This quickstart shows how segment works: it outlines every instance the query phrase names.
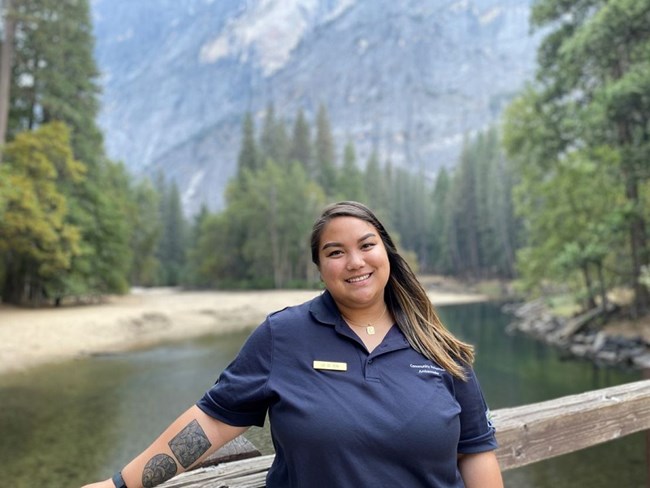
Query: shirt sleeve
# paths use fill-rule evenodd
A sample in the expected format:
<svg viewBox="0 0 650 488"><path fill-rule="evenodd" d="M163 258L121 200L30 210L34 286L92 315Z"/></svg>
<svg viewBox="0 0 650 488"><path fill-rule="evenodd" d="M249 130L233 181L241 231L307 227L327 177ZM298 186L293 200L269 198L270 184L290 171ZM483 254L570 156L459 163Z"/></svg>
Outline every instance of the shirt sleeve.
<svg viewBox="0 0 650 488"><path fill-rule="evenodd" d="M208 415L230 425L243 427L253 425L262 426L265 420L271 396L267 387L272 365L273 353L273 339L268 318L249 337L236 357L222 373L214 384L197 403L198 407Z"/></svg>
<svg viewBox="0 0 650 488"><path fill-rule="evenodd" d="M461 431L458 447L458 453L470 454L493 450L498 447L495 436L495 430L490 419L490 412L475 374L471 368L467 368L467 381L454 378L455 396L461 407L460 419Z"/></svg>

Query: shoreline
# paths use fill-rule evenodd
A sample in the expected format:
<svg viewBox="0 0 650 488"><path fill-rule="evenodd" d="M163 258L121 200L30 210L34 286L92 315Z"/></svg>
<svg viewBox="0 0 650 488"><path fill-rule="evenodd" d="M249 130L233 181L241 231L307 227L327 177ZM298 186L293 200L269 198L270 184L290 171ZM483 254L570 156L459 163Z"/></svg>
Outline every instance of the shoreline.
<svg viewBox="0 0 650 488"><path fill-rule="evenodd" d="M126 295L106 297L101 304L71 305L55 308L29 309L0 304L0 374L23 371L39 365L154 346L163 343L254 328L271 312L306 301L318 295L321 290L214 291L184 291L168 288L137 289ZM488 301L488 297L478 294L429 291L429 297L435 306Z"/></svg>
<svg viewBox="0 0 650 488"><path fill-rule="evenodd" d="M628 320L615 319L602 326L592 326L592 322L597 321L602 317L609 316L616 310L617 306L611 306L604 310L602 306L572 317L564 317L552 314L542 299L508 305L503 308L515 318L506 329L511 332L517 331L565 352L573 358L589 360L596 366L626 367L650 372L650 316L635 323Z"/></svg>

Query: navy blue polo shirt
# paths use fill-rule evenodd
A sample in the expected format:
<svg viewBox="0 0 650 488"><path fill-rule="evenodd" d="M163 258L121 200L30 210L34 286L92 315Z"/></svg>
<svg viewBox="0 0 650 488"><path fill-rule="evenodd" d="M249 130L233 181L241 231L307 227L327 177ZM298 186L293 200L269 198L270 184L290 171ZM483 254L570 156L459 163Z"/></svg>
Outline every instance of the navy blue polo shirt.
<svg viewBox="0 0 650 488"><path fill-rule="evenodd" d="M361 341L343 320L330 294L326 292L309 302L271 314L251 335L236 358L197 404L208 415L234 426L263 425L268 411L276 456L267 478L267 488L358 488L362 487L455 488L464 486L457 468L457 453L474 453L496 449L494 430L487 417L487 407L473 371L468 370L468 381L457 380L438 365L412 349L398 326L394 325L379 346L370 353Z"/></svg>

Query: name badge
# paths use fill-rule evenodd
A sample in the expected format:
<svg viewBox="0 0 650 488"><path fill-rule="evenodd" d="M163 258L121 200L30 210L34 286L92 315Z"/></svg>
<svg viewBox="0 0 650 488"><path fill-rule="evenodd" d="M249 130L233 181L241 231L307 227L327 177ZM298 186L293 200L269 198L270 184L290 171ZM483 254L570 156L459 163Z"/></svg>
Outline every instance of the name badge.
<svg viewBox="0 0 650 488"><path fill-rule="evenodd" d="M319 370L347 371L347 363L343 362L339 362L323 361L313 360L313 368Z"/></svg>

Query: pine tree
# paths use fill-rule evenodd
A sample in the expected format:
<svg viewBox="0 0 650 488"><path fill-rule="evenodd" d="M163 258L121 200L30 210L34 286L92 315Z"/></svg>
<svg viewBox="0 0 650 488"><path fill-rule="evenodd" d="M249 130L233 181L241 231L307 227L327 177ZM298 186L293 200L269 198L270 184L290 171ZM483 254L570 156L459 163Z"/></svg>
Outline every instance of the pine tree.
<svg viewBox="0 0 650 488"><path fill-rule="evenodd" d="M650 260L645 213L639 210L645 206L641 191L648 179L647 164L650 152L650 100L647 96L650 79L648 56L650 49L650 32L647 28L648 0L638 0L565 2L561 0L540 0L534 3L531 20L534 27L550 29L539 48L537 84L531 92L523 94L521 100L533 102L526 110L540 113L536 125L547 123L542 130L536 128L535 133L543 133L545 148L531 151L532 163L556 169L574 152L577 161L592 157L602 165L601 172L617 175L625 204L618 207L636 210L621 216L627 225L629 273L634 290L636 313L650 308L650 291L640 282L641 270ZM604 146L611 148L609 160L593 157L590 153L605 154L600 150ZM517 109L510 115L528 116ZM540 158L542 151L547 155L544 159ZM517 156L511 144L512 155Z"/></svg>
<svg viewBox="0 0 650 488"><path fill-rule="evenodd" d="M299 109L294 124L290 151L289 156L290 160L297 161L301 163L307 175L312 179L316 178L316 174L312 159L312 150L311 143L310 128L306 120L303 109Z"/></svg>
<svg viewBox="0 0 650 488"><path fill-rule="evenodd" d="M178 286L183 279L182 274L186 260L187 231L186 224L182 211L182 207L177 184L173 181L167 182L159 175L158 182L158 190L160 194L160 206L159 211L161 226L161 234L156 255L160 265L159 283L165 286Z"/></svg>
<svg viewBox="0 0 650 488"><path fill-rule="evenodd" d="M123 185L120 166L108 161L104 153L101 134L95 122L98 109L98 73L93 58L92 28L87 0L22 0L15 3L16 37L9 126L10 138L25 130L32 130L51 121L62 121L69 127L73 156L87 167L86 177L80 185L63 188L69 210L70 221L81 233L80 252L73 259L70 271L66 276L63 293L83 294L125 291L129 271L125 268L124 260L129 257L129 230L124 201L129 198L127 185Z"/></svg>
<svg viewBox="0 0 650 488"><path fill-rule="evenodd" d="M6 148L5 154L6 168L2 188L4 202L3 211L0 215L0 254L4 263L5 279L2 294L4 302L20 304L39 304L50 298L60 298L62 282L70 269L72 259L82 252L79 228L70 223L68 206L61 190L62 186L72 187L82 182L87 168L73 157L68 130L63 123L46 124L36 131L19 134Z"/></svg>
<svg viewBox="0 0 650 488"><path fill-rule="evenodd" d="M242 127L242 141L237 164L237 174L239 179L242 179L245 171L255 171L261 167L260 160L259 162L260 157L255 138L255 128L252 114L249 112L245 115Z"/></svg>
<svg viewBox="0 0 650 488"><path fill-rule="evenodd" d="M157 277L160 272L160 263L155 255L156 247L162 231L159 213L160 204L159 197L148 178L135 183L133 190L133 197L132 210L128 213L131 217L131 248L133 252L133 262L131 268L130 281L133 285L150 286L157 284Z"/></svg>
<svg viewBox="0 0 650 488"><path fill-rule="evenodd" d="M366 200L363 177L362 173L358 167L356 159L356 153L353 142L349 140L344 149L344 154L343 163L338 177L337 192L340 198L348 200L353 200L363 202Z"/></svg>
<svg viewBox="0 0 650 488"><path fill-rule="evenodd" d="M55 120L64 121L71 129L72 144L75 157L88 165L91 172L103 155L101 134L95 121L98 110L98 72L93 57L94 42L88 0L22 0L15 3L16 19L16 44L10 115L10 130L12 134L25 130L30 130L43 123Z"/></svg>
<svg viewBox="0 0 650 488"><path fill-rule="evenodd" d="M2 37L0 44L0 148L5 145L6 139L10 100L11 73L13 64L14 52L15 22L15 18L13 10L12 0L5 0L0 5L3 9L0 9L0 22L2 22ZM0 149L0 162L2 158L2 154Z"/></svg>
<svg viewBox="0 0 650 488"><path fill-rule="evenodd" d="M433 212L432 217L430 249L431 256L430 259L433 271L443 274L451 274L453 268L447 244L448 240L446 233L448 229L447 224L448 215L446 206L447 196L450 190L450 179L449 174L445 167L442 167L438 173L432 195Z"/></svg>
<svg viewBox="0 0 650 488"><path fill-rule="evenodd" d="M318 112L316 124L316 139L315 143L316 163L316 181L325 191L328 196L333 196L336 192L337 169L336 165L335 146L330 124L325 106L321 105Z"/></svg>

